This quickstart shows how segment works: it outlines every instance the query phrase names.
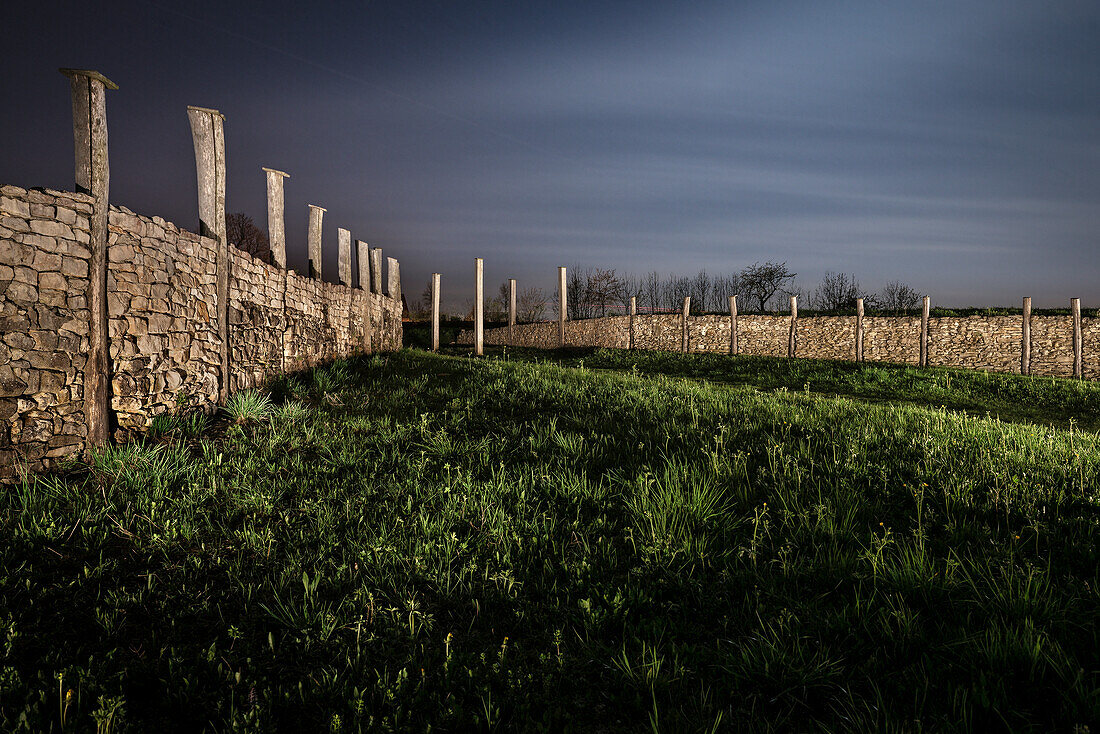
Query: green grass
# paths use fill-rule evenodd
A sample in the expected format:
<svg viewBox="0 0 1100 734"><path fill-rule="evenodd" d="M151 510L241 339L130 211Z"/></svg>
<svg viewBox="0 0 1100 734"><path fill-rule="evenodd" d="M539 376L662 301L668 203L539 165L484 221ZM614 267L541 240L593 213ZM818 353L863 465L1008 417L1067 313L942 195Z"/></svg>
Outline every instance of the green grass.
<svg viewBox="0 0 1100 734"><path fill-rule="evenodd" d="M154 441L99 452L92 464L8 487L0 501L0 643L0 730L90 731L111 716L110 731L417 731L526 730L545 731L886 730L1071 731L1100 721L1100 514L1096 489L1100 452L1091 416L1064 413L1091 404L1092 392L1067 381L1019 380L1041 426L1016 413L1012 423L940 408L1002 395L953 376L928 406L915 404L930 387L917 379L899 405L869 392L874 381L810 366L786 377L850 385L847 391L765 382L783 360L673 359L597 351L575 367L511 360L505 362L416 352L339 363L272 384L274 410L191 437L166 425ZM755 370L756 378L734 380L728 370ZM904 371L883 381L909 385Z"/></svg>

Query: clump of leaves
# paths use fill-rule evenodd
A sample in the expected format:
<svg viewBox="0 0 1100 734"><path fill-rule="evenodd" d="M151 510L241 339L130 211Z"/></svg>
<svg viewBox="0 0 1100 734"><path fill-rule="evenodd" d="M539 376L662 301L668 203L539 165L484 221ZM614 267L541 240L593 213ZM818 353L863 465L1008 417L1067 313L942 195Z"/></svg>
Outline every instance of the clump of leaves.
<svg viewBox="0 0 1100 734"><path fill-rule="evenodd" d="M150 438L159 438L170 435L176 431L179 426L180 421L177 417L169 414L161 414L153 418L148 429L148 434Z"/></svg>
<svg viewBox="0 0 1100 734"><path fill-rule="evenodd" d="M244 425L248 423L261 421L271 414L274 407L268 395L254 390L246 390L233 395L226 404L225 410L236 425Z"/></svg>

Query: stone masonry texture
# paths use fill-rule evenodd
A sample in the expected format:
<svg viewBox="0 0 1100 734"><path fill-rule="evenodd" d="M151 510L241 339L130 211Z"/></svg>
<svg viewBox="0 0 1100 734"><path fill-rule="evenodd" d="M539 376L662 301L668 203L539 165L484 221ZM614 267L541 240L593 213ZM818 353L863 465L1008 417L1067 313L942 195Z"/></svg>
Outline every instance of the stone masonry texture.
<svg viewBox="0 0 1100 734"><path fill-rule="evenodd" d="M930 317L928 331L928 365L958 367L1019 374L1021 362L1022 316ZM919 364L921 317L864 317L864 360L915 365ZM1031 316L1031 375L1073 377L1073 322L1070 316ZM796 319L797 357L845 360L855 360L855 316L809 316ZM790 321L789 315L738 315L739 355L786 356ZM629 349L629 316L614 316L566 322L566 346ZM635 343L637 350L680 351L681 316L668 314L644 315L635 315ZM703 315L689 317L689 351L729 354L730 316ZM1100 380L1100 317L1082 318L1083 378ZM549 349L557 347L557 321L515 325L512 345ZM508 344L508 328L486 329L484 337L486 346ZM458 344L473 344L473 331L465 330L455 339Z"/></svg>
<svg viewBox="0 0 1100 734"><path fill-rule="evenodd" d="M84 450L87 430L83 409L83 368L88 346L88 248L92 197L82 194L4 186L0 188L0 480L49 467L61 458ZM216 408L221 375L217 321L216 241L181 229L159 217L146 217L114 205L109 212L107 289L112 427L115 440L126 440L147 428L154 416L172 411L183 402L210 412ZM306 368L363 351L365 329L370 329L374 351L394 351L401 346L401 304L388 296L310 279L263 262L234 247L229 250L229 393L259 385L272 375Z"/></svg>

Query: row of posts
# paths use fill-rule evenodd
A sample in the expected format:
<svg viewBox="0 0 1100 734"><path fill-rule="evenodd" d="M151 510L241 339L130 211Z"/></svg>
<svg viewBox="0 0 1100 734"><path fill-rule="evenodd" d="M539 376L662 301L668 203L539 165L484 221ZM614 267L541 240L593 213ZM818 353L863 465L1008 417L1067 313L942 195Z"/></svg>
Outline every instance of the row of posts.
<svg viewBox="0 0 1100 734"><path fill-rule="evenodd" d="M107 306L107 252L109 200L109 166L105 92L119 87L97 71L63 68L59 70L70 79L74 139L76 191L93 196L90 230L89 284L86 296L89 310L89 351L84 373L84 410L87 421L89 447L107 444L110 430L108 388L110 377ZM188 106L188 116L193 138L198 186L199 234L216 240L216 317L220 343L220 369L219 402L228 399L229 383L228 296L229 255L226 227L226 166L223 116L218 110ZM269 244L275 266L286 269L283 181L289 174L266 166ZM356 240L360 288L382 294L382 251ZM310 204L308 244L309 277L321 279L321 233L324 208ZM352 287L351 232L339 228L338 274L341 284ZM399 262L388 257L387 296L400 300ZM363 314L366 325L363 349L370 351L370 312Z"/></svg>
<svg viewBox="0 0 1100 734"><path fill-rule="evenodd" d="M475 355L482 356L484 352L484 297L483 258L475 258L475 316L474 337ZM1072 322L1073 377L1082 378L1083 358L1080 298L1070 299ZM1024 297L1022 303L1021 348L1021 374L1031 375L1031 297ZM929 341L930 296L923 296L922 303L918 363L920 367L928 367ZM565 347L565 323L567 319L566 267L558 267L559 312L558 317L558 347ZM439 350L440 288L440 273L433 273L432 280L431 344L434 351ZM854 353L854 362L864 362L864 299L859 297L856 302ZM730 327L729 355L739 355L737 295L732 295L728 297ZM797 331L798 305L797 296L790 296L790 312L788 334L787 357L794 358L797 352ZM683 301L680 317L681 325L680 352L689 353L689 321L691 297L687 296ZM508 344L514 343L514 329L516 322L516 279L509 279ZM636 349L635 322L637 311L636 297L632 296L629 302L629 349Z"/></svg>

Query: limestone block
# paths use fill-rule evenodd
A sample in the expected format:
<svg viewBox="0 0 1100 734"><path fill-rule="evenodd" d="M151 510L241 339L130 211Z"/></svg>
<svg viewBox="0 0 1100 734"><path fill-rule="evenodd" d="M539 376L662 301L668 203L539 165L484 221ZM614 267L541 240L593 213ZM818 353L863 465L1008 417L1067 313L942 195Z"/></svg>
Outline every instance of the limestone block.
<svg viewBox="0 0 1100 734"><path fill-rule="evenodd" d="M71 361L68 355L52 351L41 351L36 350L27 352L27 359L33 367L45 370L65 371L71 368Z"/></svg>
<svg viewBox="0 0 1100 734"><path fill-rule="evenodd" d="M0 216L0 226L15 232L29 232L30 230L28 222L24 219L7 216Z"/></svg>
<svg viewBox="0 0 1100 734"><path fill-rule="evenodd" d="M67 303L67 296L65 292L61 290L47 289L39 289L38 304L54 307L64 307Z"/></svg>
<svg viewBox="0 0 1100 734"><path fill-rule="evenodd" d="M3 196L0 196L0 212L24 218L30 217L30 208L27 202Z"/></svg>
<svg viewBox="0 0 1100 734"><path fill-rule="evenodd" d="M63 291L67 290L68 284L65 276L58 272L42 272L38 280L39 289L49 289ZM60 267L60 261L57 266Z"/></svg>
<svg viewBox="0 0 1100 734"><path fill-rule="evenodd" d="M31 217L51 220L55 218L55 208L54 206L42 203L30 203L30 213Z"/></svg>
<svg viewBox="0 0 1100 734"><path fill-rule="evenodd" d="M27 349L33 348L42 351L53 351L57 350L58 344L58 337L57 332L50 330L30 330L29 335L33 345Z"/></svg>
<svg viewBox="0 0 1100 734"><path fill-rule="evenodd" d="M159 335L146 335L137 337L136 344L138 352L143 355L157 354L166 348L166 337Z"/></svg>
<svg viewBox="0 0 1100 734"><path fill-rule="evenodd" d="M40 250L35 252L31 265L36 270L41 272L46 271L58 271L61 269L63 260L61 255Z"/></svg>
<svg viewBox="0 0 1100 734"><path fill-rule="evenodd" d="M77 220L77 214L75 210L69 208L58 206L55 215L58 221L69 226L76 224Z"/></svg>
<svg viewBox="0 0 1100 734"><path fill-rule="evenodd" d="M30 229L34 233L51 237L60 237L66 239L72 239L74 236L74 232L69 226L54 220L32 220L30 223ZM51 212L49 216L52 216L52 207Z"/></svg>
<svg viewBox="0 0 1100 734"><path fill-rule="evenodd" d="M26 283L17 281L13 281L8 287L6 294L7 298L17 302L32 303L38 301L38 292L37 288Z"/></svg>
<svg viewBox="0 0 1100 734"><path fill-rule="evenodd" d="M31 266L34 259L35 251L33 247L29 245L16 242L12 240L0 240L0 263L10 266L22 265L27 266Z"/></svg>
<svg viewBox="0 0 1100 734"><path fill-rule="evenodd" d="M34 286L38 286L39 272L30 266L19 265L14 268L14 281Z"/></svg>
<svg viewBox="0 0 1100 734"><path fill-rule="evenodd" d="M158 313L149 313L147 320L147 329L148 333L157 334L165 334L169 332L173 324L173 320L169 315Z"/></svg>
<svg viewBox="0 0 1100 734"><path fill-rule="evenodd" d="M88 266L87 261L70 256L64 256L61 262L60 269L61 273L68 276L75 276L83 278L88 277Z"/></svg>
<svg viewBox="0 0 1100 734"><path fill-rule="evenodd" d="M119 317L126 313L128 309L130 300L130 295L116 292L112 292L109 290L107 295L108 315L111 317Z"/></svg>
<svg viewBox="0 0 1100 734"><path fill-rule="evenodd" d="M23 235L23 243L29 246L39 248L51 252L56 252L59 248L58 241L56 237L38 234L32 234L28 233Z"/></svg>

